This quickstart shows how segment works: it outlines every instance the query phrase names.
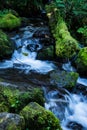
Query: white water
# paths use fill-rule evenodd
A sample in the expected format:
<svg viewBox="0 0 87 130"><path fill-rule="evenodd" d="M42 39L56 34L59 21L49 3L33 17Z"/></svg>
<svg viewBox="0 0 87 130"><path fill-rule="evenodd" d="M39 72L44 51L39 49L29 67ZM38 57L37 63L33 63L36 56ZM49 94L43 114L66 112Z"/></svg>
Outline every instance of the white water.
<svg viewBox="0 0 87 130"><path fill-rule="evenodd" d="M79 77L77 81L77 83L81 84L85 86L87 86L87 78L83 78Z"/></svg>
<svg viewBox="0 0 87 130"><path fill-rule="evenodd" d="M30 70L33 70L43 74L48 72L54 69L54 65L50 62L46 61L36 60L37 52L35 52L35 45L38 45L37 51L42 47L39 43L39 40L37 39L31 39L34 32L34 31L38 29L32 26L28 26L25 28L21 28L22 33L21 35L17 34L14 38L13 36L12 38L15 42L17 48L14 52L11 59L10 60L6 60L2 62L0 62L0 69L15 68L22 70L26 73L29 73ZM52 111L61 121L61 125L63 129L64 130L78 130L80 129L72 128L68 127L68 125L71 121L72 122L80 124L83 128L81 129L80 130L87 130L87 98L84 96L80 94L79 95L75 94L70 94L68 91L66 94L60 93L61 92L57 90L53 90L45 94L47 102L45 104L45 108ZM70 62L69 62L65 64L63 64L62 68L67 71L77 71L72 67ZM85 86L87 86L87 79L79 77L77 81L77 83L81 84ZM30 46L30 49L32 50L27 49L27 45L32 45L33 43L33 46ZM62 98L60 98L60 96L58 95L61 95Z"/></svg>
<svg viewBox="0 0 87 130"><path fill-rule="evenodd" d="M67 96L67 99L69 103L68 107L65 108L65 118L62 122L61 124L63 128L63 130L67 129L67 124L70 122L75 122L79 124L84 128L82 129L87 129L87 99L84 99L86 98L82 95L80 95L72 94L70 98L70 96Z"/></svg>
<svg viewBox="0 0 87 130"><path fill-rule="evenodd" d="M15 37L12 37L12 38L15 42L17 50L15 50L13 54L11 59L9 60L5 60L4 62L0 62L0 69L14 68L12 67L23 70L26 74L27 73L31 70L33 70L43 74L48 72L54 69L54 65L50 62L46 61L36 60L37 52L35 51L37 51L42 47L39 43L39 39L32 39L32 36L34 32L38 29L36 26L36 28L32 26L28 26L24 28L19 29L23 32L19 35L18 33ZM29 46L30 50L26 47ZM37 48L35 48L36 46L37 44ZM35 50L36 49L38 50Z"/></svg>
<svg viewBox="0 0 87 130"><path fill-rule="evenodd" d="M86 97L81 94L77 95L78 94L70 94L68 91L66 95L62 94L63 95L65 95L61 98L60 98L57 96L61 93L57 90L53 90L47 93L46 94L46 98L47 102L45 104L45 108L52 111L61 121L61 125L63 130L79 130L78 126L79 127L81 127L80 130L87 130L87 97ZM75 126L75 123L78 124L77 128L75 127L69 127L69 123L71 123L72 122Z"/></svg>
<svg viewBox="0 0 87 130"><path fill-rule="evenodd" d="M76 69L72 66L70 61L68 62L63 64L62 67L64 70L69 71L76 71Z"/></svg>

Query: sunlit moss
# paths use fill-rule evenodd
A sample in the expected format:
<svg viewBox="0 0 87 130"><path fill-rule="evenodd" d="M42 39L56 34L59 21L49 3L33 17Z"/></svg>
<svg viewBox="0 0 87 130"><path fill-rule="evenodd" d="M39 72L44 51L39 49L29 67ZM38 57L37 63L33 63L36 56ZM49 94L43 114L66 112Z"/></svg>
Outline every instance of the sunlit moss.
<svg viewBox="0 0 87 130"><path fill-rule="evenodd" d="M11 30L15 28L16 28L21 25L21 19L10 13L9 13L7 14L6 14L1 17L0 18L0 28L5 29L7 29Z"/></svg>
<svg viewBox="0 0 87 130"><path fill-rule="evenodd" d="M31 130L62 130L60 126L60 123L58 119L54 116L52 112L45 110L46 109L42 107L38 104L34 102L33 102L29 104L20 112L20 116L21 114L24 118L26 123L26 128L30 129Z"/></svg>
<svg viewBox="0 0 87 130"><path fill-rule="evenodd" d="M67 26L65 22L61 16L60 17L60 13L58 9L58 8L55 7L55 4L51 3L51 5L47 5L46 8L47 14L50 13L51 13L50 18L48 16L49 20L49 24L51 28L51 30L55 39L55 52L56 56L60 58L67 59L71 58L76 55L77 51L79 50L79 46L77 41L73 38L68 30Z"/></svg>
<svg viewBox="0 0 87 130"><path fill-rule="evenodd" d="M87 47L83 47L85 48L82 48L78 54L76 61L75 61L78 71L85 74L86 76L87 74L86 75L87 69Z"/></svg>

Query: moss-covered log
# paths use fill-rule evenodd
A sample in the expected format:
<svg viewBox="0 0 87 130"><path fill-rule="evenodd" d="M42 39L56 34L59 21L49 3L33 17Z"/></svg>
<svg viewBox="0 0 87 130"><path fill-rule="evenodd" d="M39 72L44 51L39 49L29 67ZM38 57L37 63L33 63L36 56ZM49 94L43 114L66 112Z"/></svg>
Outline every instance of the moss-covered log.
<svg viewBox="0 0 87 130"><path fill-rule="evenodd" d="M49 24L53 35L55 39L55 53L57 57L65 59L69 59L76 55L77 51L79 50L79 46L77 41L70 35L70 32L69 32L66 24L62 17L61 18L60 13L58 9L57 9L55 4L53 3L50 4L52 5L47 5L46 7L47 15L49 19Z"/></svg>

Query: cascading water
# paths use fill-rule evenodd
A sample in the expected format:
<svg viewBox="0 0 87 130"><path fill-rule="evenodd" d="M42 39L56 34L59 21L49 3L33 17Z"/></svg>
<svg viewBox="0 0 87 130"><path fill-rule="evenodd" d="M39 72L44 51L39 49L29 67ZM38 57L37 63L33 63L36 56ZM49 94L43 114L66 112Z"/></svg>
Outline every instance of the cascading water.
<svg viewBox="0 0 87 130"><path fill-rule="evenodd" d="M45 107L46 109L50 110L60 119L61 125L63 130L87 130L87 108L86 110L87 104L87 97L80 92L81 93L69 93L66 89L62 88L56 88L49 90L45 87L44 90L46 100ZM39 73L44 74L45 74L54 69L55 69L55 65L51 62L47 61L36 60L37 53L42 47L42 46L39 39L41 38L34 38L33 35L37 30L43 28L44 31L44 27L42 27L42 25L38 27L32 24L30 25L20 29L18 33L14 36L11 37L11 39L15 42L16 46L16 48L10 60L6 60L2 62L0 62L0 70L5 69L12 68L20 70L22 70L22 72L29 73L31 69ZM66 71L77 71L72 67L70 62L67 63L62 65L62 68ZM87 87L87 79L86 79L79 77L77 81L78 84L81 84Z"/></svg>
<svg viewBox="0 0 87 130"><path fill-rule="evenodd" d="M57 89L46 92L48 90L45 90L46 98L45 108L52 111L60 120L61 124L63 130L87 130L87 97L81 94L81 93L77 95L78 94L73 94L73 93L71 94L67 91L62 88L61 87L61 91L59 88Z"/></svg>
<svg viewBox="0 0 87 130"><path fill-rule="evenodd" d="M13 68L21 69L22 70L26 72L24 73L28 73L31 70L35 70L37 72L42 73L46 73L54 69L54 65L50 62L46 61L36 60L37 52L39 50L43 47L42 46L40 43L38 38L32 38L33 35L35 31L36 31L41 27L33 27L33 25L29 26L24 27L26 28L22 28L20 29L21 33L22 34L17 34L17 35L11 38L15 43L16 45L16 49L13 54L11 60L7 60L3 62L0 62L0 69ZM43 26L42 28L44 29Z"/></svg>

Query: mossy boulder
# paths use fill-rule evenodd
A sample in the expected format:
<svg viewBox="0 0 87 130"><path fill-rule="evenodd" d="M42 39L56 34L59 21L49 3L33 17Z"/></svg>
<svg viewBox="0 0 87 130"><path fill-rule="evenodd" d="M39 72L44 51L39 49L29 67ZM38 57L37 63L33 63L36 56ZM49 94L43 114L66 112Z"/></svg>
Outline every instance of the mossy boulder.
<svg viewBox="0 0 87 130"><path fill-rule="evenodd" d="M8 87L0 85L0 91L1 89L0 94L0 112L4 112L5 111L10 112L14 112L18 113L21 109L29 103L29 102L34 101L38 103L43 106L44 104L44 100L45 102L42 89L36 88L30 90L26 92L20 91L17 89L11 88L11 86L6 86Z"/></svg>
<svg viewBox="0 0 87 130"><path fill-rule="evenodd" d="M38 54L37 58L41 60L49 60L47 59L52 60L54 57L54 46L51 45L51 46L45 48L38 52Z"/></svg>
<svg viewBox="0 0 87 130"><path fill-rule="evenodd" d="M38 104L34 102L32 102L26 106L20 113L20 115L24 117L26 124L26 128L27 128L31 130L62 130L60 126L60 123L58 119L54 116L52 112L45 110L46 109L42 107Z"/></svg>
<svg viewBox="0 0 87 130"><path fill-rule="evenodd" d="M76 54L80 48L79 49L79 45L77 41L71 36L67 26L65 22L61 16L60 17L60 13L54 2L52 3L50 4L52 5L47 5L46 7L47 15L49 19L49 23L51 30L52 33L54 37L55 41L55 53L58 58L67 59L69 59L76 55Z"/></svg>
<svg viewBox="0 0 87 130"><path fill-rule="evenodd" d="M75 87L78 77L79 76L78 73L74 72L58 71L54 71L50 73L50 79L51 85L59 87L63 87L69 89L73 89L71 88Z"/></svg>
<svg viewBox="0 0 87 130"><path fill-rule="evenodd" d="M5 34L1 29L0 32L0 59L2 59L10 57L12 55L14 46L13 44L7 35L8 34Z"/></svg>
<svg viewBox="0 0 87 130"><path fill-rule="evenodd" d="M0 114L0 130L24 130L25 124L24 118L23 117L16 114L9 113L5 112L1 113Z"/></svg>
<svg viewBox="0 0 87 130"><path fill-rule="evenodd" d="M7 30L11 30L20 26L21 24L21 19L13 14L8 12L8 13L1 16L0 19L0 28L3 29Z"/></svg>
<svg viewBox="0 0 87 130"><path fill-rule="evenodd" d="M79 44L78 43L70 34L70 32L69 32L67 27L66 24L61 17L60 17L58 21L57 26L55 30L54 36L56 40L56 43L55 48L57 57L59 57L65 59L69 59L76 55L76 54L80 48L79 49Z"/></svg>
<svg viewBox="0 0 87 130"><path fill-rule="evenodd" d="M78 54L75 62L78 72L80 72L82 74L87 75L87 47L85 47L81 49Z"/></svg>

